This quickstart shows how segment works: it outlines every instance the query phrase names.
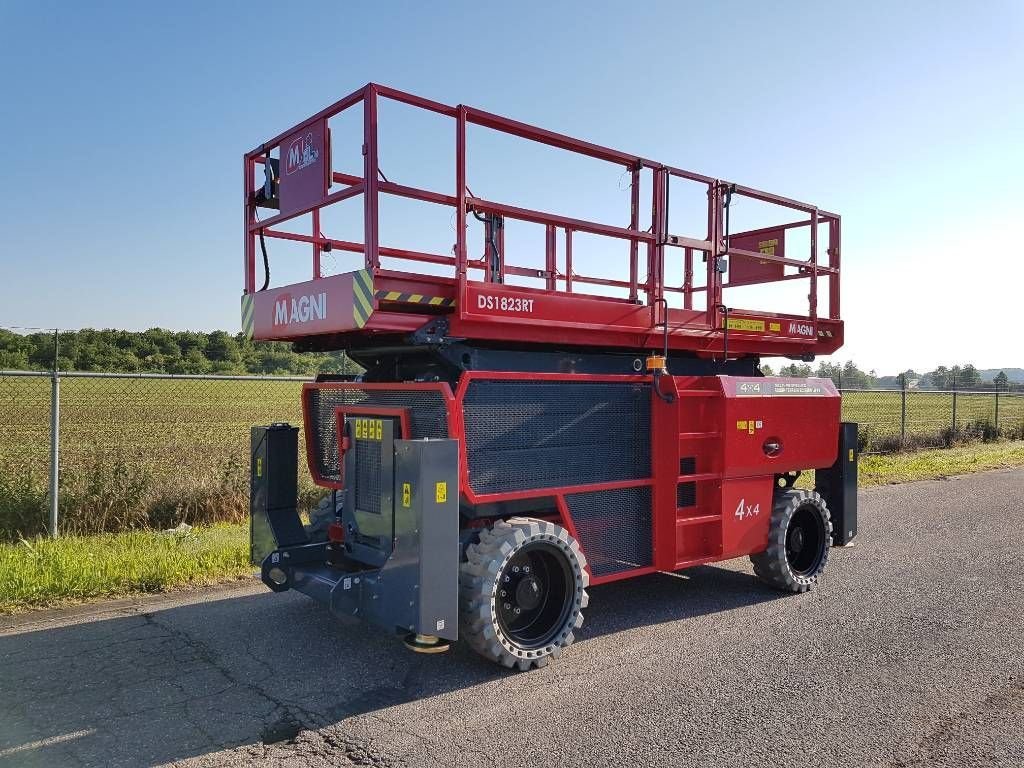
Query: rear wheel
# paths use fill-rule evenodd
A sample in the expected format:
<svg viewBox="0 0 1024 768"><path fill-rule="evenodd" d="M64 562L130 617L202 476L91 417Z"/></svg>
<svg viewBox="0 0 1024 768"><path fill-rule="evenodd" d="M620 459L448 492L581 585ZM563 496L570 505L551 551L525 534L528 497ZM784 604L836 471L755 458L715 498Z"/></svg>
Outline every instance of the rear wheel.
<svg viewBox="0 0 1024 768"><path fill-rule="evenodd" d="M798 593L807 591L815 584L826 565L832 540L832 528L829 511L822 497L815 492L803 490L785 490L776 493L766 551L750 557L756 576L770 585L782 590Z"/></svg>
<svg viewBox="0 0 1024 768"><path fill-rule="evenodd" d="M513 518L481 531L478 542L468 545L466 561L460 569L461 624L460 633L478 653L507 667L516 667L522 670L543 666L574 641L574 632L583 622L582 610L588 603L586 561L577 543L565 529L551 522L526 518Z"/></svg>

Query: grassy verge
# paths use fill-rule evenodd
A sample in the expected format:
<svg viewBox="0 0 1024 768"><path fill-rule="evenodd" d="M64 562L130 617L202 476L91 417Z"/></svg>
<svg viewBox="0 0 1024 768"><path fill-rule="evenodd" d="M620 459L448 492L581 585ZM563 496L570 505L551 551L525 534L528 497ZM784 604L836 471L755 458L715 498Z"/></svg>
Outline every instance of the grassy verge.
<svg viewBox="0 0 1024 768"><path fill-rule="evenodd" d="M54 540L43 538L0 545L0 613L22 609L101 597L111 597L142 592L159 592L178 586L211 584L252 573L253 568L248 562L248 533L245 524L220 524L206 528L197 528L185 534L131 531L122 533L67 537Z"/></svg>
<svg viewBox="0 0 1024 768"><path fill-rule="evenodd" d="M873 485L931 479L1001 468L1024 466L1024 441L991 443L975 443L944 449L936 449L894 454L862 456L858 467L860 487Z"/></svg>
<svg viewBox="0 0 1024 768"><path fill-rule="evenodd" d="M146 592L157 592L181 586L210 584L243 576L254 571L248 562L248 533L246 524L221 524L194 529L185 535L133 531L124 533L66 537L55 541L43 538L0 545L0 613L81 600ZM978 443L946 449L923 450L911 453L862 457L859 468L861 486L913 481L1006 467L1024 466L1024 441L996 443Z"/></svg>

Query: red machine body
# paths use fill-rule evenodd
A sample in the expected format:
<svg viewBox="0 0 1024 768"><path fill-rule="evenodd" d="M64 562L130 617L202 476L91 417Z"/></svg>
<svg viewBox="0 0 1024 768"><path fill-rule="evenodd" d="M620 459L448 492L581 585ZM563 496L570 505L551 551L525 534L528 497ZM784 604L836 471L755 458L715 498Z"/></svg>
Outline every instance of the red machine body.
<svg viewBox="0 0 1024 768"><path fill-rule="evenodd" d="M580 541L592 567L591 582L597 584L657 571L670 571L757 552L765 549L777 476L807 467L829 467L836 461L840 398L831 380L770 377L662 377L662 393L672 397L672 403L650 392L650 433L641 436L650 446L650 468L646 476L622 480L529 487L495 493L480 490L476 452L467 449L467 427L475 417L464 401L474 382L551 382L570 388L575 384L651 384L651 376L609 376L470 371L463 375L454 391L447 382L399 383L320 382L304 385L303 405L309 469L316 483L333 489L344 486L339 477L324 474L317 443L338 430L337 424L323 423L319 410L311 406L311 396L333 391L401 398L431 392L443 403L447 424L445 436L460 440L460 493L466 507L487 509L508 502L522 502L528 508L551 511L550 516ZM566 498L632 488L650 489L651 519L640 535L651 535L649 562L621 568L612 563L621 556L617 548L601 545L616 538L594 527L630 524L611 515L580 526ZM361 407L338 407L335 412L401 416L408 425L406 411L378 405ZM769 454L764 446L771 441L779 446ZM622 435L611 439L635 439L637 435ZM406 426L404 434L416 434Z"/></svg>

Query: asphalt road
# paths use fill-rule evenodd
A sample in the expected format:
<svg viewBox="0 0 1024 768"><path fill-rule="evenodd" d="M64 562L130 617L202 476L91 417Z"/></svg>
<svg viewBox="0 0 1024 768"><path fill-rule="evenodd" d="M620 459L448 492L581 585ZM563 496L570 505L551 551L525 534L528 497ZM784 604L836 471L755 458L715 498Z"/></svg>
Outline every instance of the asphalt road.
<svg viewBox="0 0 1024 768"><path fill-rule="evenodd" d="M0 765L150 765L178 761L197 766L273 765L650 766L925 766L1024 765L1024 571L1020 549L1024 494L1024 470L873 489L861 493L861 534L855 547L833 551L824 584L805 596L781 596L756 582L746 561L692 570L681 577L657 576L593 589L583 637L558 664L526 674L504 672L460 648L441 656L414 656L395 640L358 625L342 624L298 594L275 595L253 588L106 605L0 623Z"/></svg>

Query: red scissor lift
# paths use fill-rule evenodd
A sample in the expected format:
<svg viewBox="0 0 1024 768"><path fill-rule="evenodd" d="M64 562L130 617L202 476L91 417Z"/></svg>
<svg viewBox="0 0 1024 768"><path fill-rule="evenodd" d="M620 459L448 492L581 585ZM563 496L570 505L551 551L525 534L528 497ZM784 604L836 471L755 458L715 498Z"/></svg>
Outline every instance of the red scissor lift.
<svg viewBox="0 0 1024 768"><path fill-rule="evenodd" d="M298 588L330 604L336 612L359 613L359 600L340 593L344 578L388 559L364 548L375 519L363 514L368 507L395 509L419 495L415 483L397 485L388 456L362 451L366 441L456 441L458 494L433 499L455 509L460 547L456 575L462 586L459 622L373 615L375 623L411 632L410 648L432 651L462 633L478 651L509 666L543 664L571 641L592 584L751 554L760 577L780 588L804 592L823 569L831 539L845 544L855 533L856 425L840 425L838 393L829 380L762 377L761 355L809 360L840 348L840 216L809 205L544 130L464 105L450 106L371 83L245 155L245 288L242 300L243 330L258 340L290 340L301 350L345 350L367 370L357 381L325 377L303 389L307 457L313 480L335 491L302 536L291 523L254 524L253 558L263 563L264 581L274 589ZM473 195L467 183L467 128L476 126L619 166L631 181L627 227L525 208ZM451 120L455 151L454 190L425 190L382 175L378 159L378 107L389 99ZM379 225L381 196L395 196L453 209L455 239L450 254L391 247ZM756 311L728 306L726 289L803 279L809 287L805 314ZM330 120L362 107L362 176L332 170ZM619 279L586 275L579 267L588 255L573 244L578 233L628 242L628 260ZM699 238L672 232L669 204L672 180L706 192L706 232ZM309 244L312 268L310 280L271 288L269 255L280 240ZM506 258L505 227L516 220L545 228L543 267L516 265ZM335 239L322 231L324 208L362 196L363 239ZM730 233L730 211L741 198L771 205L796 221ZM323 275L324 253L362 254L362 265L345 273ZM476 220L482 223L482 256L472 256L467 233ZM814 492L792 488L800 470L817 469ZM394 522L380 545L391 554L403 539ZM682 263L682 282L670 285L665 266ZM827 313L819 314L820 281L827 283ZM802 234L807 250L793 256L796 234ZM649 206L639 195L649 186Z"/></svg>

